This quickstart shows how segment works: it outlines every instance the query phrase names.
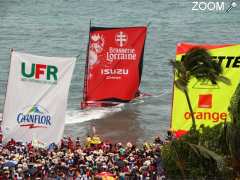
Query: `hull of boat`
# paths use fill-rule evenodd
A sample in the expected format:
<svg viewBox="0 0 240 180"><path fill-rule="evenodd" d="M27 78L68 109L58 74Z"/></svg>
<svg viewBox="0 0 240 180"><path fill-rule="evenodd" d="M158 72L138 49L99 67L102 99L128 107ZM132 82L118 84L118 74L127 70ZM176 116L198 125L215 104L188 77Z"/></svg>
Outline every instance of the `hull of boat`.
<svg viewBox="0 0 240 180"><path fill-rule="evenodd" d="M116 102L100 101L90 101L86 102L82 102L81 104L81 108L80 106L81 109L92 108L108 107L116 106L117 105L121 104L121 102Z"/></svg>

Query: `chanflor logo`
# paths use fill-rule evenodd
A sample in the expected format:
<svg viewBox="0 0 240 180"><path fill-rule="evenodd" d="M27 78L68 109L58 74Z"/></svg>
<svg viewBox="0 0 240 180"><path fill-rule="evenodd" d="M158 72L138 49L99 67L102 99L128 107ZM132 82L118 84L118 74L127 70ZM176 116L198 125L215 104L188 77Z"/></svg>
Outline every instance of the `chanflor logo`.
<svg viewBox="0 0 240 180"><path fill-rule="evenodd" d="M50 126L51 126L51 119L52 119L50 114L49 113L46 109L39 105L35 105L31 106L28 106L24 108L23 108L22 112L18 113L16 118L17 122L20 126L21 127L26 127L31 129L34 128L46 128Z"/></svg>
<svg viewBox="0 0 240 180"><path fill-rule="evenodd" d="M21 70L22 80L27 81L32 81L36 82L47 83L56 84L58 79L58 69L56 66L43 64L35 64L33 63L28 65L26 62L22 62L21 65Z"/></svg>

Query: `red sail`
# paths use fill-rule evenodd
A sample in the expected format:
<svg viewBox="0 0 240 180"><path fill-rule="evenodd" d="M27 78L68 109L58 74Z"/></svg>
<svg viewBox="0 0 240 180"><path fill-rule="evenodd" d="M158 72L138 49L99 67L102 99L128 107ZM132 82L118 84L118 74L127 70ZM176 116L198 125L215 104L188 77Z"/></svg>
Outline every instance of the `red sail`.
<svg viewBox="0 0 240 180"><path fill-rule="evenodd" d="M109 28L91 27L89 37L89 47L86 70L85 77L84 95L83 102L86 106L90 102L94 102L96 103L100 101L103 102L127 102L135 98L139 91L138 89L140 84L145 40L147 31L147 27L137 27L115 28Z"/></svg>

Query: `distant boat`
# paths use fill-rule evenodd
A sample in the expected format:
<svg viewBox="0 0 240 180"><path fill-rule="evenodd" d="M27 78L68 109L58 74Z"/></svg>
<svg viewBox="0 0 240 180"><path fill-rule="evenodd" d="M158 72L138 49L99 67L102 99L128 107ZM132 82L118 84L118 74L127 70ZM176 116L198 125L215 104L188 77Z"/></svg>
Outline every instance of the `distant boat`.
<svg viewBox="0 0 240 180"><path fill-rule="evenodd" d="M83 99L81 103L81 108L111 106L117 105L121 103L129 102L137 97L141 95L139 88L141 80L145 42L147 31L147 27L143 26L135 27L115 27L111 28L101 27L92 27L90 26L89 39L87 55L86 61L83 94Z"/></svg>

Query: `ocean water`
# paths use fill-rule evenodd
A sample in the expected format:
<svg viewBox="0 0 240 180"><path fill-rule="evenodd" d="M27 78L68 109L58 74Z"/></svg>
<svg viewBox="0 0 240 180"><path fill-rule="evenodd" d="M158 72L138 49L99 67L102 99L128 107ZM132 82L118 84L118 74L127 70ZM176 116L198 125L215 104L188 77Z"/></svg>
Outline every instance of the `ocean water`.
<svg viewBox="0 0 240 180"><path fill-rule="evenodd" d="M184 41L199 43L240 43L240 1L238 6L226 14L222 11L211 11L207 10L192 11L193 5L192 0L179 0L181 1L165 0L48 0L0 0L0 112L2 111L4 102L10 59L10 47L19 51L46 56L62 56L67 57L78 56L79 58L76 65L70 89L68 105L66 116L66 123L64 135L68 136L78 136L82 138L87 134L91 126L95 126L98 134L106 139L110 139L114 141L131 141L139 143L148 140L152 140L154 136L160 135L164 136L166 131L170 125L171 109L172 87L173 80L172 69L168 62L175 57L175 48L177 43ZM147 39L145 48L143 74L141 86L141 91L154 95L131 104L117 106L117 107L86 110L83 111L78 108L82 97L82 91L89 25L90 18L92 21L92 25L112 27L117 26L130 26L145 25L149 24ZM225 10L229 7L231 0L217 1L224 2ZM210 2L206 0L201 0L201 2Z"/></svg>

